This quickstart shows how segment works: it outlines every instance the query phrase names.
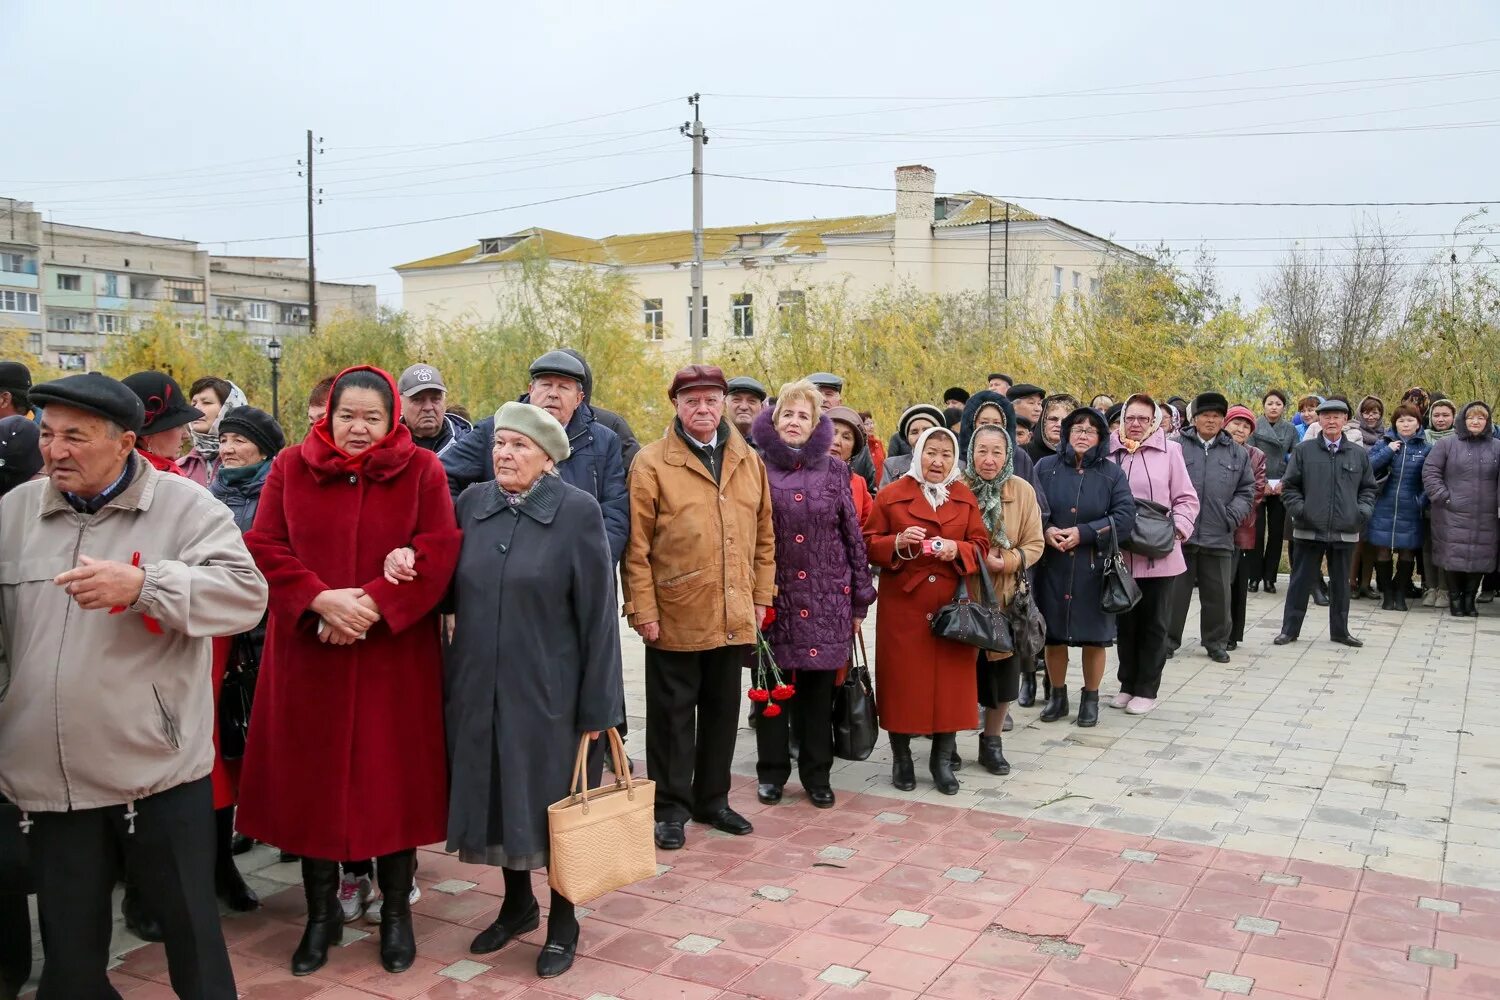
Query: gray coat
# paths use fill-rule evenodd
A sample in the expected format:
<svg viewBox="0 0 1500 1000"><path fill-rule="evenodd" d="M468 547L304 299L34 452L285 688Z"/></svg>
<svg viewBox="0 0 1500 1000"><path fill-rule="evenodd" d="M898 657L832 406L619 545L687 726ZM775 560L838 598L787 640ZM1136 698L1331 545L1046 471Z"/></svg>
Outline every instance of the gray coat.
<svg viewBox="0 0 1500 1000"><path fill-rule="evenodd" d="M1272 481L1283 477L1291 449L1299 442L1299 434L1289 418L1284 417L1273 424L1264 415L1258 419L1250 442L1265 454L1265 476Z"/></svg>
<svg viewBox="0 0 1500 1000"><path fill-rule="evenodd" d="M1235 443L1227 432L1221 431L1206 447L1194 429L1172 438L1180 445L1191 482L1200 502L1199 512L1192 536L1183 544L1214 550L1235 551L1234 532L1252 510L1255 497L1255 478L1248 450Z"/></svg>
<svg viewBox="0 0 1500 1000"><path fill-rule="evenodd" d="M553 476L543 476L523 502L512 506L494 481L471 486L458 501L457 514L464 538L450 597L458 623L445 659L445 709L450 770L448 850L457 850L466 861L533 870L546 864L548 842L547 806L568 795L580 734L616 725L623 720L623 685L613 564L599 505L591 496Z"/></svg>
<svg viewBox="0 0 1500 1000"><path fill-rule="evenodd" d="M1494 571L1497 564L1497 550L1500 546L1500 502L1500 444L1488 428L1478 436L1468 431L1465 420L1470 409L1483 404L1469 403L1457 417L1454 433L1436 442L1423 467L1423 483L1429 499L1434 559L1442 569L1465 573Z"/></svg>
<svg viewBox="0 0 1500 1000"><path fill-rule="evenodd" d="M1294 450L1283 479L1283 503L1293 522L1294 538L1328 542L1354 543L1373 512L1377 494L1373 471L1366 450L1344 437L1337 453L1330 452L1322 435L1303 440Z"/></svg>

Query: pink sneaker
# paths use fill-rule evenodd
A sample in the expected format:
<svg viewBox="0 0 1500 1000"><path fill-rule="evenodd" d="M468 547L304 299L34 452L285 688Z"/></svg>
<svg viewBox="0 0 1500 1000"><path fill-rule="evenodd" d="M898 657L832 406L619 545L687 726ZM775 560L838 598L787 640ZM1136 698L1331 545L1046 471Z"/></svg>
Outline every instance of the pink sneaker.
<svg viewBox="0 0 1500 1000"><path fill-rule="evenodd" d="M1124 709L1133 700L1133 696L1125 692L1121 692L1114 696L1109 706L1116 709Z"/></svg>
<svg viewBox="0 0 1500 1000"><path fill-rule="evenodd" d="M1135 697L1130 699L1125 708L1126 714L1139 715L1143 715L1148 713L1156 707L1157 700L1155 699L1140 697Z"/></svg>

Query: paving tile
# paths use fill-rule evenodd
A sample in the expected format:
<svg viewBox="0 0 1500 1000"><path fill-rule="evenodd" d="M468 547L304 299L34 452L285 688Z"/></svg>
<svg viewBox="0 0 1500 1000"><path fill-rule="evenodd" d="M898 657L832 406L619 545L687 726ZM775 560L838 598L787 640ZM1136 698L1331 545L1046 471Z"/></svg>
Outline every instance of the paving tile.
<svg viewBox="0 0 1500 1000"><path fill-rule="evenodd" d="M700 955L704 955L715 949L724 942L720 939L698 934L689 934L674 942L672 946L675 950Z"/></svg>
<svg viewBox="0 0 1500 1000"><path fill-rule="evenodd" d="M1249 995L1254 985L1254 980L1244 976L1218 971L1214 971L1205 976L1204 987L1209 990L1217 990L1227 994L1244 995Z"/></svg>
<svg viewBox="0 0 1500 1000"><path fill-rule="evenodd" d="M1330 973L1328 968L1256 954L1245 954L1240 959L1235 971L1239 975L1254 981L1256 990L1270 990L1298 997L1319 998L1323 996Z"/></svg>
<svg viewBox="0 0 1500 1000"><path fill-rule="evenodd" d="M1430 966L1451 969L1456 968L1456 956L1451 952L1433 948L1420 946L1411 946L1408 950L1408 960L1412 962Z"/></svg>
<svg viewBox="0 0 1500 1000"><path fill-rule="evenodd" d="M1144 962L1145 966L1183 974L1201 980L1214 970L1233 969L1240 957L1237 949L1222 948L1173 940L1162 940L1154 948Z"/></svg>

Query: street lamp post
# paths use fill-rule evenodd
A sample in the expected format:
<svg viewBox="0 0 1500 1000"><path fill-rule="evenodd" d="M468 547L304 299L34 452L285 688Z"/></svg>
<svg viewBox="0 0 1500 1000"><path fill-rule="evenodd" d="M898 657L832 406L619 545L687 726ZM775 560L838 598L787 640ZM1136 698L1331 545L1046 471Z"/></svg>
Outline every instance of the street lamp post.
<svg viewBox="0 0 1500 1000"><path fill-rule="evenodd" d="M279 424L279 366L282 354L282 344L273 337L266 346L266 352L271 364L271 382L273 417Z"/></svg>

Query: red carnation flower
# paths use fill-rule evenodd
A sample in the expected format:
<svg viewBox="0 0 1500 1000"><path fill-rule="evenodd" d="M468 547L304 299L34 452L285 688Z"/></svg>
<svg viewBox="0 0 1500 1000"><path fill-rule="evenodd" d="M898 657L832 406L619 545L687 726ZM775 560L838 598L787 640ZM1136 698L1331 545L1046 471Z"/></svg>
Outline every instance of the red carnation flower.
<svg viewBox="0 0 1500 1000"><path fill-rule="evenodd" d="M781 715L781 707L773 703L766 705L762 712L763 716L768 717L775 717Z"/></svg>
<svg viewBox="0 0 1500 1000"><path fill-rule="evenodd" d="M787 700L793 696L795 692L794 686L789 684L779 684L771 690L770 695L774 700L781 701Z"/></svg>
<svg viewBox="0 0 1500 1000"><path fill-rule="evenodd" d="M748 697L750 701L757 703L765 703L769 701L771 695L766 689L760 688L751 688L748 692Z"/></svg>
<svg viewBox="0 0 1500 1000"><path fill-rule="evenodd" d="M760 626L763 630L769 627L776 619L776 612L773 606L768 606L765 613Z"/></svg>

